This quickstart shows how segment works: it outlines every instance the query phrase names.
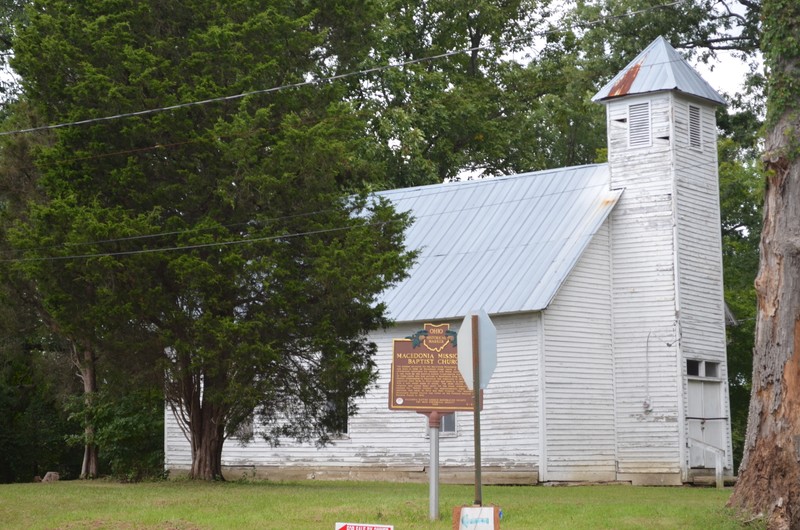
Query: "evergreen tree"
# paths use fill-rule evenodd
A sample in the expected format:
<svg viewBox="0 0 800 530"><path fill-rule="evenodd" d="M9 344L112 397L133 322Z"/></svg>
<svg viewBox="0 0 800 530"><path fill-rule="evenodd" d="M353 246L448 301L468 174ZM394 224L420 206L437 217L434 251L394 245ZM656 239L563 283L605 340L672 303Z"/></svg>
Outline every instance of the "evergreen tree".
<svg viewBox="0 0 800 530"><path fill-rule="evenodd" d="M36 152L43 199L29 206L10 236L23 258L16 269L36 285L44 311L73 343L85 367L84 382L96 381L96 361L116 363L125 355L146 364L157 351L166 375L167 399L190 437L193 453L192 477L206 479L221 478L221 451L225 438L256 409L266 438L275 441L281 436L325 442L342 415L354 413L353 398L363 394L374 378L373 348L365 333L387 323L376 295L403 275L411 256L403 251L402 234L408 220L381 201L357 193L366 183L384 178L384 167L368 155L376 149L365 132L364 117L346 100L345 85L323 84L123 119L98 121L57 130L52 144ZM315 24L314 13L291 1L174 2L108 1L77 3L61 0L40 0L35 5L15 47L14 66L22 77L24 96L42 119L52 123L87 119L210 99L293 83L318 75L327 32Z"/></svg>

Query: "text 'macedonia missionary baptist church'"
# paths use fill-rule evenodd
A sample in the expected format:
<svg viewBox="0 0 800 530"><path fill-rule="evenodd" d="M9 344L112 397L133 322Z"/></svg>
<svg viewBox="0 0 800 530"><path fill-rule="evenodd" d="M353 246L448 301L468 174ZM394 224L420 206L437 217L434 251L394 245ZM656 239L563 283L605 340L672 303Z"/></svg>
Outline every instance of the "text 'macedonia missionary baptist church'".
<svg viewBox="0 0 800 530"><path fill-rule="evenodd" d="M223 470L272 478L345 478L425 481L429 457L428 423L424 415L389 410L387 403L393 339L413 336L428 324L447 324L455 332L467 313L480 307L490 315L497 334L497 366L485 393L481 417L483 478L488 483L626 481L635 484L680 484L714 472L716 455L723 451L726 474L732 474L718 187L715 108L726 103L663 38L658 38L592 98L607 108L608 162L500 177L383 191L401 212L410 210L415 220L407 232L407 247L421 251L409 277L383 295L395 327L370 335L377 346L378 385L358 403L359 410L335 442L323 448L288 441L274 448L258 437L246 445L229 438L222 453ZM443 421L439 454L441 481L470 483L473 477L473 420L470 412L459 412ZM165 431L165 467L177 472L191 468L191 447L168 406Z"/></svg>

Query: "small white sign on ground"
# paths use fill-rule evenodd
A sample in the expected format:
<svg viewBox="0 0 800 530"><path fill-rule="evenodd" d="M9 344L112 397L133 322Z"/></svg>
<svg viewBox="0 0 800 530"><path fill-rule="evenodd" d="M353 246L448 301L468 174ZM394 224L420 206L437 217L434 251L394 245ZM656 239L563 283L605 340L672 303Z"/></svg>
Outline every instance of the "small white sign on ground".
<svg viewBox="0 0 800 530"><path fill-rule="evenodd" d="M380 525L360 523L348 523L337 522L335 525L335 530L394 530L394 525Z"/></svg>
<svg viewBox="0 0 800 530"><path fill-rule="evenodd" d="M474 506L472 507L457 507L454 511L454 515L457 519L454 523L453 528L460 530L499 530L499 508L496 506Z"/></svg>

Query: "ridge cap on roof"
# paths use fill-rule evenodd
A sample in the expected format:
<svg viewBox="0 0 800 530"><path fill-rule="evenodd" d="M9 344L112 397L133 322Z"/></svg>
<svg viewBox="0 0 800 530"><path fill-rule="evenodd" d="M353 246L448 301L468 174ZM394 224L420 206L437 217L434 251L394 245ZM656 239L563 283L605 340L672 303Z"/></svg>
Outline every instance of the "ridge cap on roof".
<svg viewBox="0 0 800 530"><path fill-rule="evenodd" d="M467 179L463 180L416 185L403 188L393 188L375 192L380 195L392 193L407 192L415 190L441 186L453 186L476 185L484 184L498 181L519 178L533 177L537 175L547 175L556 172L561 172L570 171L594 167L599 167L608 166L608 162L600 162L596 163L592 163L529 171L504 175L493 176L485 178Z"/></svg>

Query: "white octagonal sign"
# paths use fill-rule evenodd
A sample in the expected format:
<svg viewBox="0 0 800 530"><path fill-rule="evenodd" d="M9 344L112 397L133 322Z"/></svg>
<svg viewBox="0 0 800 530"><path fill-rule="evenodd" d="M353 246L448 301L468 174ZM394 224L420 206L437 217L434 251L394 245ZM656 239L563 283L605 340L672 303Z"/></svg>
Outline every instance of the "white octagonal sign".
<svg viewBox="0 0 800 530"><path fill-rule="evenodd" d="M473 316L477 316L477 321L479 362L480 388L485 390L496 367L496 329L485 310L481 309L476 311L471 311L464 319L459 329L457 339L458 361L458 368L468 388L473 390Z"/></svg>

